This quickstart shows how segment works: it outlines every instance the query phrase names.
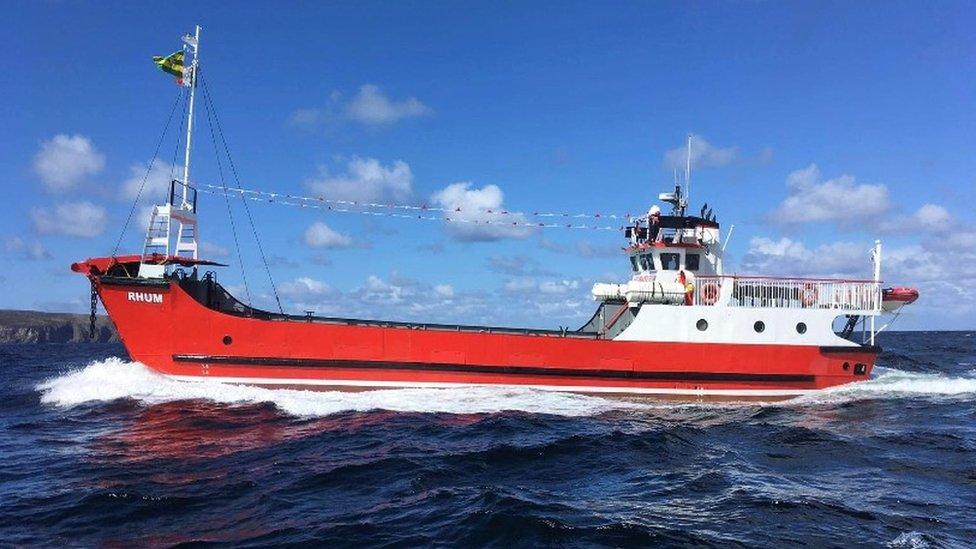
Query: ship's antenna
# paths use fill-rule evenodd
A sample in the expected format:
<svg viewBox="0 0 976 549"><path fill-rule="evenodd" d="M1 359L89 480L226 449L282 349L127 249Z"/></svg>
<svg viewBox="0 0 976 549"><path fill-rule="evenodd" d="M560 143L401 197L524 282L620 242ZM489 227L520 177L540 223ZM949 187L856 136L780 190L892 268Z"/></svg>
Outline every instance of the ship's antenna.
<svg viewBox="0 0 976 549"><path fill-rule="evenodd" d="M689 204L691 184L690 176L691 172L691 165L692 143L693 136L690 133L687 137L687 147L686 162L685 179L686 185L683 209Z"/></svg>

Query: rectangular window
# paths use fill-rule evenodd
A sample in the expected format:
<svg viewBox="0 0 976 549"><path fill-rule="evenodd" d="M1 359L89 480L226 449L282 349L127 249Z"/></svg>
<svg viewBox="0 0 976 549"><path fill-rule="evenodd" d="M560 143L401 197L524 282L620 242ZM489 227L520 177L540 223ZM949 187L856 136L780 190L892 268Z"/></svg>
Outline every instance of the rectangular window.
<svg viewBox="0 0 976 549"><path fill-rule="evenodd" d="M630 260L632 264L632 268L634 272L638 272L639 270L639 265L637 256L630 256Z"/></svg>
<svg viewBox="0 0 976 549"><path fill-rule="evenodd" d="M661 253L660 255L662 270L678 270L680 257L678 253Z"/></svg>
<svg viewBox="0 0 976 549"><path fill-rule="evenodd" d="M654 269L652 258L651 254L642 254L641 257L641 265L644 271L653 271Z"/></svg>
<svg viewBox="0 0 976 549"><path fill-rule="evenodd" d="M700 255L695 253L687 253L685 258L686 262L686 269L690 271L695 271L699 270L700 264Z"/></svg>

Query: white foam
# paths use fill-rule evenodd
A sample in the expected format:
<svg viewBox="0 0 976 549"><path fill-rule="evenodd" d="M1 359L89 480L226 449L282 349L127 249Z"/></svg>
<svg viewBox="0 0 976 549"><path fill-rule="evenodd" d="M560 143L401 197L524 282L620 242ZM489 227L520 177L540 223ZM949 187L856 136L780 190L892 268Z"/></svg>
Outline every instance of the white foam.
<svg viewBox="0 0 976 549"><path fill-rule="evenodd" d="M938 373L912 372L877 366L873 369L873 377L869 380L836 387L796 398L794 402L810 402L888 398L943 397L976 397L976 377L953 377Z"/></svg>
<svg viewBox="0 0 976 549"><path fill-rule="evenodd" d="M638 403L619 399L509 387L462 387L443 389L387 389L358 392L272 389L207 381L180 381L156 373L140 363L108 358L42 382L36 388L41 394L41 403L63 407L128 398L147 404L196 399L228 404L272 403L282 411L297 416L324 416L348 411L387 410L394 411L462 414L519 411L569 416L594 416L611 410L668 408L688 406L723 406L731 403L699 403L645 399ZM932 373L909 372L875 366L873 379L806 395L790 401L797 404L825 403L878 398L903 398L976 397L976 377L953 377Z"/></svg>
<svg viewBox="0 0 976 549"><path fill-rule="evenodd" d="M218 383L211 381L178 381L156 373L140 363L110 358L44 381L35 388L41 392L41 403L69 407L90 402L104 402L127 397L146 404L193 399L199 399L228 404L272 403L284 412L299 416L322 416L349 411L363 411L381 409L394 411L466 414L519 411L569 416L591 416L615 409L636 407L633 403L577 394L547 392L521 388L467 387L444 389L388 389L357 392L274 389Z"/></svg>
<svg viewBox="0 0 976 549"><path fill-rule="evenodd" d="M887 547L895 548L924 549L930 547L930 544L926 541L924 535L915 531L910 532L903 532L893 540L887 543Z"/></svg>

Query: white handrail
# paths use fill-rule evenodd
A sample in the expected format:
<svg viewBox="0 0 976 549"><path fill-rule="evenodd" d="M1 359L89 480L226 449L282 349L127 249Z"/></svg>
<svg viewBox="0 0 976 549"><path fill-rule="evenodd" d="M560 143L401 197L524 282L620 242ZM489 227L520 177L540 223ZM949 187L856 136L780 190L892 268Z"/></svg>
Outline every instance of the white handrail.
<svg viewBox="0 0 976 549"><path fill-rule="evenodd" d="M834 309L848 311L879 311L881 306L881 281L751 277L729 276L700 276L695 278L694 305L717 305L733 307L752 307Z"/></svg>

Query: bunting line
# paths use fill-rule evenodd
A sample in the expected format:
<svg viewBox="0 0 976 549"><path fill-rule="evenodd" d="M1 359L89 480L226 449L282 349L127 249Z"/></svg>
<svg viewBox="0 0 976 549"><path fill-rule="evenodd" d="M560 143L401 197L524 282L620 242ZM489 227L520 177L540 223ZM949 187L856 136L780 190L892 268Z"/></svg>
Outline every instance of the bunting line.
<svg viewBox="0 0 976 549"><path fill-rule="evenodd" d="M305 202L330 204L339 206L416 211L425 211L445 213L466 213L472 210L459 208L449 208L427 205L415 205L392 203L365 202L333 199L329 199L321 196L313 197L283 193L279 193L235 187L227 187L226 190L248 195L254 195L274 199L281 197L285 199ZM541 217L548 218L607 219L630 221L632 216L628 213L622 214L547 212L535 211L531 212L481 208L473 211L477 213L496 215ZM217 191L222 192L224 188L216 185L205 184L201 186Z"/></svg>
<svg viewBox="0 0 976 549"><path fill-rule="evenodd" d="M297 197L280 193L272 193L229 187L225 193L222 188L211 185L204 185L198 191L213 195L244 199L267 204L275 204L296 207L302 209L314 209L337 213L347 213L378 217L384 217L439 222L462 223L482 225L550 229L558 228L564 229L611 231L621 231L624 227L603 226L590 224L530 222L515 219L493 220L444 215L427 215L426 212L448 213L465 213L461 209L431 208L398 204L382 204ZM422 213L412 214L385 211L376 211L369 209L378 207L416 210ZM486 210L477 212L478 214L503 215L502 213ZM515 212L505 212L510 216L525 215Z"/></svg>

